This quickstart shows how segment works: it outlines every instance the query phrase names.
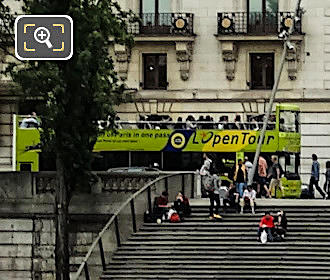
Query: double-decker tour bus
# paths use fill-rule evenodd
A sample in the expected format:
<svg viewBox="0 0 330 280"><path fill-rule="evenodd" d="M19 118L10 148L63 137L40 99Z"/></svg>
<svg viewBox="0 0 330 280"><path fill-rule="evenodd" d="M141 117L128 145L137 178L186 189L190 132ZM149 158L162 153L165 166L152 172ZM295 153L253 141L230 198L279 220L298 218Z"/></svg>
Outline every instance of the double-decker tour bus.
<svg viewBox="0 0 330 280"><path fill-rule="evenodd" d="M196 129L187 129L184 123L179 124L166 121L156 122L118 122L119 128L115 131L104 129L104 133L99 137L94 147L94 151L99 155L93 166L95 170L106 170L117 167L142 166L148 166L152 163L157 162L163 170L197 170L202 164L202 153L208 153L216 163L217 169L222 176L231 178L234 165L237 159L247 157L252 162L260 135L263 115L254 117L254 122L250 121L246 123L204 123L195 122ZM276 111L272 114L268 124L261 151L261 155L270 163L271 155L277 155L284 171L284 175L281 180L285 190L285 197L299 197L301 190L301 181L299 175L301 138L299 120L300 107L289 104L276 104ZM16 140L16 171L26 170L33 171L56 169L48 164L55 162L52 160L48 160L38 147L40 139L38 128L20 128L23 117L17 117L15 130Z"/></svg>

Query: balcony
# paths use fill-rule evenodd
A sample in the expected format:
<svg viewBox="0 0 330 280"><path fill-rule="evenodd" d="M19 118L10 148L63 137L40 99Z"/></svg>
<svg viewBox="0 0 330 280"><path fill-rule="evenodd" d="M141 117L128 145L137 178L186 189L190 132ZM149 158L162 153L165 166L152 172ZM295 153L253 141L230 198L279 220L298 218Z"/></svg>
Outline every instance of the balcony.
<svg viewBox="0 0 330 280"><path fill-rule="evenodd" d="M253 12L249 13L245 12L224 12L222 13L218 13L218 35L234 35L267 36L280 34L279 33L284 30L289 30L290 26L294 23L294 34L297 35L302 34L301 21L297 23L294 22L294 13L290 12L280 12L276 13L266 12L267 13L259 12Z"/></svg>
<svg viewBox="0 0 330 280"><path fill-rule="evenodd" d="M218 24L218 28L216 36L221 45L222 57L225 64L225 69L227 78L230 82L235 78L236 66L236 62L238 61L239 51L240 48L244 42L255 42L258 46L263 45L267 45L269 51L269 46L279 46L283 41L277 36L283 31L288 31L293 24L294 26L293 33L290 38L291 42L295 45L295 48L291 49L287 52L286 59L288 66L288 75L291 80L295 80L298 69L298 63L302 48L301 46L304 39L304 35L302 31L301 20L295 22L293 12L280 12L276 13L270 12L223 12L218 14L217 20ZM252 46L249 51L253 50Z"/></svg>
<svg viewBox="0 0 330 280"><path fill-rule="evenodd" d="M190 13L143 13L145 14L140 14L141 22L133 24L129 26L129 31L133 34L141 36L194 36L193 27L193 23L194 15Z"/></svg>

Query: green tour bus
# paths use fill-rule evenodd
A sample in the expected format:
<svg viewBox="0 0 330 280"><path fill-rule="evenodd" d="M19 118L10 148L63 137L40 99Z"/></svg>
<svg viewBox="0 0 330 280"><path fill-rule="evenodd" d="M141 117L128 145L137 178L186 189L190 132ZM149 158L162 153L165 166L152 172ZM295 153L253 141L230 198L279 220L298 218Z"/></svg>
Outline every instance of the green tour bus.
<svg viewBox="0 0 330 280"><path fill-rule="evenodd" d="M147 166L156 161L163 170L198 170L202 164L202 153L209 153L215 161L217 168L223 177L231 178L234 165L237 159L247 157L252 162L260 136L261 122L264 115L260 115L259 123L255 122L244 123L244 127L236 128L225 127L221 129L215 129L214 123L211 129L200 128L197 122L197 129L176 129L168 121L166 128L162 125L145 128L145 126L141 128L141 122L119 122L119 128L115 131L104 129L103 135L100 135L94 147L94 152L98 155L93 166L95 170L105 171L111 168L135 166ZM285 173L281 180L285 191L285 197L299 197L301 192L301 181L299 176L301 140L299 116L300 110L299 106L288 104L276 104L276 110L271 116L263 142L261 154L270 163L270 155L277 155L280 163ZM36 172L40 170L53 170L54 166L50 167L49 162L54 163L53 159L49 161L39 147L40 137L38 128L20 128L23 116L15 116L14 134L16 138L16 170ZM277 196L282 195L278 191Z"/></svg>

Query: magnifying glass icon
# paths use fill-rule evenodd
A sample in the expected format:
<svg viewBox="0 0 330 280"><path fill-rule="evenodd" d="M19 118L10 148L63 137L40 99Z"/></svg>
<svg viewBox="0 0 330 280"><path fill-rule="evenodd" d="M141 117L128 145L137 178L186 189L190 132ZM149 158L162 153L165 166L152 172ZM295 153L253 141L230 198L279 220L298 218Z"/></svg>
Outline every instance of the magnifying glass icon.
<svg viewBox="0 0 330 280"><path fill-rule="evenodd" d="M46 44L48 48L52 48L53 46L50 41L49 39L50 37L50 33L48 29L44 27L40 27L36 29L34 33L34 38L37 42L42 44L44 43Z"/></svg>

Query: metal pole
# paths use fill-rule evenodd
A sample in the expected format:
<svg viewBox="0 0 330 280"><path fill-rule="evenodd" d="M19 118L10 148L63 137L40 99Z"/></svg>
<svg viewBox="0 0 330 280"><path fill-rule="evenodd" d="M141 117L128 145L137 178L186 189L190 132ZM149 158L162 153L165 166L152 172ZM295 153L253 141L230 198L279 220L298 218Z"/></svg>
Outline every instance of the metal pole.
<svg viewBox="0 0 330 280"><path fill-rule="evenodd" d="M85 280L90 280L90 277L88 267L87 261L84 266L85 278Z"/></svg>
<svg viewBox="0 0 330 280"><path fill-rule="evenodd" d="M103 271L107 270L106 269L106 267L105 256L102 242L102 238L100 238L98 242L99 243L99 247L101 260Z"/></svg>
<svg viewBox="0 0 330 280"><path fill-rule="evenodd" d="M183 173L182 178L182 183L181 181L182 187L182 191L181 192L184 197L185 193L185 176Z"/></svg>
<svg viewBox="0 0 330 280"><path fill-rule="evenodd" d="M117 247L121 247L120 234L118 221L118 217L116 215L114 222L115 220L115 231L116 235Z"/></svg>
<svg viewBox="0 0 330 280"><path fill-rule="evenodd" d="M256 169L260 153L268 122L268 120L272 111L272 109L274 101L280 80L281 74L283 70L284 65L286 58L287 53L288 43L290 43L290 35L293 33L295 24L296 17L298 16L300 8L301 0L298 0L297 3L294 16L293 18L293 22L289 30L288 35L285 39L284 42L283 47L282 58L281 56L280 66L277 73L274 85L272 91L268 107L265 118L263 122L263 126L260 135L253 163L252 170L249 172L248 185L250 185L253 183L253 179Z"/></svg>
<svg viewBox="0 0 330 280"><path fill-rule="evenodd" d="M133 228L133 232L136 233L137 231L136 221L136 217L134 204L134 200L133 198L130 202L131 206L132 223Z"/></svg>

